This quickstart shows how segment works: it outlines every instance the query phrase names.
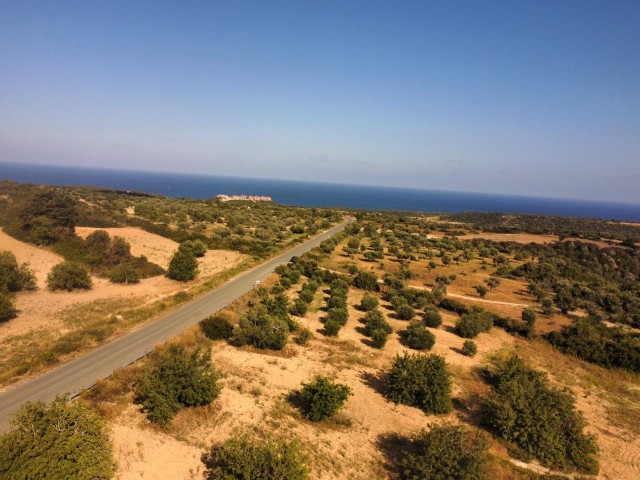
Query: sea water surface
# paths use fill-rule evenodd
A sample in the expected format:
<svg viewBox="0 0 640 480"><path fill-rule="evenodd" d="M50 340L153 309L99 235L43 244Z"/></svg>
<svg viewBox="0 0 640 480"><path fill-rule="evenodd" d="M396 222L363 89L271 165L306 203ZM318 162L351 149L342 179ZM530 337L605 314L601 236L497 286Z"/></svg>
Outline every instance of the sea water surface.
<svg viewBox="0 0 640 480"><path fill-rule="evenodd" d="M75 185L105 187L124 190L132 190L174 197L197 198L210 198L220 194L237 194L269 196L276 202L284 205L353 208L360 209L435 212L457 212L468 211L537 214L587 217L627 221L640 221L640 205L621 203L461 192L353 185L219 176L128 170L122 170L10 163L0 163L0 180L7 180L65 186Z"/></svg>

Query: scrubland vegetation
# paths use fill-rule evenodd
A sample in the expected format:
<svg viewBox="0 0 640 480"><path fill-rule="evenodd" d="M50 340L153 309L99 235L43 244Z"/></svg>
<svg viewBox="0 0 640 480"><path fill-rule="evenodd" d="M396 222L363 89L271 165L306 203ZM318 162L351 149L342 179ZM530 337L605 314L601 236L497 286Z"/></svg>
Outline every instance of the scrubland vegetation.
<svg viewBox="0 0 640 480"><path fill-rule="evenodd" d="M352 212L358 220L311 252L281 268L267 282L143 360L115 374L84 394L84 401L116 431L132 427L144 443L156 437L194 453L183 473L194 478L517 479L584 478L632 478L640 465L638 373L640 362L640 250L631 246L632 226L573 219L564 224L548 217L463 215L438 217L392 213ZM116 222L138 222L158 231L168 230L183 243L179 250L197 260L202 245L246 250L252 241L258 255L294 240L301 225L308 232L340 217L337 212L291 209L291 218L274 216L276 205L252 205L246 212L232 205L141 196L123 199L117 193L99 192L85 201L124 208L135 205L135 217L105 216L81 206L79 218L108 218ZM481 239L479 230L532 232L530 243ZM571 239L553 243L534 243L537 232L610 241L615 245L585 243ZM114 468L133 470L120 442ZM157 475L156 461L144 459L147 476ZM69 225L59 221L54 231L68 236ZM129 447L152 454L153 450L129 440ZM106 460L113 455L109 442L102 445ZM267 226L271 221L279 225L279 234ZM267 221L261 228L250 223L259 219ZM22 268L9 261L13 275ZM108 479L114 471L106 469L100 475ZM18 454L10 449L9 465ZM92 273L91 263L80 262Z"/></svg>

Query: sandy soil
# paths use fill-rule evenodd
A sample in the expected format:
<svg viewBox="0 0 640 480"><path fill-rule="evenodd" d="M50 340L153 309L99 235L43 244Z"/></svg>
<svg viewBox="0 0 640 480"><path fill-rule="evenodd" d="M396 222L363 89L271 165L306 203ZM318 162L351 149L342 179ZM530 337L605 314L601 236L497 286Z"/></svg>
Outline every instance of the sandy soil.
<svg viewBox="0 0 640 480"><path fill-rule="evenodd" d="M144 279L140 283L132 285L118 285L101 278L93 277L93 289L88 291L53 292L47 291L45 282L47 274L54 265L63 261L62 257L47 250L17 240L0 231L0 248L12 251L20 264L27 261L36 274L39 289L34 292L19 292L16 297L16 306L19 311L18 317L0 325L0 342L10 336L24 334L40 328L60 331L65 328L60 317L64 311L70 308L100 300L126 300L133 305L151 302L174 294L196 284L217 273L233 267L242 261L243 255L236 252L220 250L209 250L203 258L198 259L200 274L193 282L179 283L160 276ZM165 268L178 245L173 241L135 228L112 228L106 230L113 236L118 235L124 237L131 245L131 250L134 255L146 255L149 259ZM78 233L85 237L95 229L81 228Z"/></svg>

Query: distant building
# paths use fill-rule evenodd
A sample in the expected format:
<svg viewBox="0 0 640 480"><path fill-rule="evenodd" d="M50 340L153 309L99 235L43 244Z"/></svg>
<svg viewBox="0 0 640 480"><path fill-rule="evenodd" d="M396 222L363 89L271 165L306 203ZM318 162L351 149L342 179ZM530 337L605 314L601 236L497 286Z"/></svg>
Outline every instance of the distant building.
<svg viewBox="0 0 640 480"><path fill-rule="evenodd" d="M241 201L262 202L271 202L272 198L268 196L263 196L241 195L230 195L220 194L215 197L216 200L224 202L231 201Z"/></svg>

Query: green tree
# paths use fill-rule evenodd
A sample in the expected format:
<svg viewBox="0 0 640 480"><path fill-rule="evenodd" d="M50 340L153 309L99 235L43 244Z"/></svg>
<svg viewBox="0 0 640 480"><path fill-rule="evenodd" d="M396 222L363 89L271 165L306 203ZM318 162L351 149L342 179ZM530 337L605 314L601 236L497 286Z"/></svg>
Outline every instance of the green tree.
<svg viewBox="0 0 640 480"><path fill-rule="evenodd" d="M138 269L132 264L127 262L115 266L108 273L110 281L114 283L121 283L132 284L139 283L140 279L140 273Z"/></svg>
<svg viewBox="0 0 640 480"><path fill-rule="evenodd" d="M476 291L481 298L485 297L487 293L487 288L483 285L477 285L475 288Z"/></svg>
<svg viewBox="0 0 640 480"><path fill-rule="evenodd" d="M378 287L378 278L374 273L365 271L359 271L354 278L354 285L358 288L368 291L372 292L377 291Z"/></svg>
<svg viewBox="0 0 640 480"><path fill-rule="evenodd" d="M283 349L287 343L290 330L289 325L284 321L269 314L265 307L253 308L241 318L232 338L232 343L238 346L247 345L252 345L258 348L266 349L279 350Z"/></svg>
<svg viewBox="0 0 640 480"><path fill-rule="evenodd" d="M184 251L190 251L196 257L202 257L206 254L207 250L207 246L205 244L202 240L188 240L181 243L178 248Z"/></svg>
<svg viewBox="0 0 640 480"><path fill-rule="evenodd" d="M569 391L557 389L551 386L545 374L530 368L519 357L513 357L503 361L497 361L491 376L492 392L485 406L485 418L487 423L501 438L517 444L520 448L539 459L544 465L556 468L564 468L574 466L585 473L594 474L598 473L598 463L595 455L598 449L594 437L583 433L586 422L575 406L575 400Z"/></svg>
<svg viewBox="0 0 640 480"><path fill-rule="evenodd" d="M428 330L424 324L420 322L411 322L405 332L405 336L407 344L410 348L418 350L428 350L432 348L436 340L434 334Z"/></svg>
<svg viewBox="0 0 640 480"><path fill-rule="evenodd" d="M403 320L412 320L415 316L415 311L409 304L403 303L396 308L396 314L398 319Z"/></svg>
<svg viewBox="0 0 640 480"><path fill-rule="evenodd" d="M91 289L92 282L88 272L82 265L72 262L63 262L54 266L48 275L46 280L48 289L53 290L65 290L70 291L74 289Z"/></svg>
<svg viewBox="0 0 640 480"><path fill-rule="evenodd" d="M493 325L493 318L489 312L474 307L467 313L463 314L456 324L455 329L457 334L463 338L475 338L478 334L490 330Z"/></svg>
<svg viewBox="0 0 640 480"><path fill-rule="evenodd" d="M205 335L212 340L228 339L232 337L233 333L233 325L230 320L230 315L225 312L221 312L210 316L199 322L200 327Z"/></svg>
<svg viewBox="0 0 640 480"><path fill-rule="evenodd" d="M0 323L2 323L12 319L16 317L17 313L12 296L6 292L0 291Z"/></svg>
<svg viewBox="0 0 640 480"><path fill-rule="evenodd" d="M442 316L439 311L435 306L429 306L424 308L424 312L423 319L426 326L433 328L439 328L442 324Z"/></svg>
<svg viewBox="0 0 640 480"><path fill-rule="evenodd" d="M288 442L278 439L257 440L246 436L233 437L221 444L214 445L209 452L203 454L202 460L206 467L205 477L208 480L309 480L309 469L307 465L307 459L296 442Z"/></svg>
<svg viewBox="0 0 640 480"><path fill-rule="evenodd" d="M24 404L12 420L12 429L0 436L0 478L15 480L52 479L85 480L92 478L112 478L114 474L114 465L111 445L106 425L99 416L80 401L71 402L65 397L59 397L49 404L41 402Z"/></svg>
<svg viewBox="0 0 640 480"><path fill-rule="evenodd" d="M212 368L210 355L204 351L197 350L189 354L184 347L177 345L172 345L169 349L161 353L155 358L150 367L143 374L136 386L136 399L145 409L149 419L155 423L167 424L181 408L208 405L219 395L218 376Z"/></svg>
<svg viewBox="0 0 640 480"><path fill-rule="evenodd" d="M303 403L303 410L305 417L312 421L320 421L335 415L343 406L349 396L353 394L351 388L346 385L336 383L323 376L317 376L314 381L303 385L301 396Z"/></svg>
<svg viewBox="0 0 640 480"><path fill-rule="evenodd" d="M471 357L476 355L477 351L477 346L475 342L471 340L465 340L463 344L462 351L463 355Z"/></svg>
<svg viewBox="0 0 640 480"><path fill-rule="evenodd" d="M378 328L373 330L371 334L371 341L374 348L382 349L386 344L388 337L387 331L382 328Z"/></svg>
<svg viewBox="0 0 640 480"><path fill-rule="evenodd" d="M398 354L394 359L388 377L388 387L387 398L395 403L418 407L428 414L440 414L449 412L452 408L451 397L451 375L448 370L447 365L443 357L434 354L424 355L410 355L405 352L402 356Z"/></svg>
<svg viewBox="0 0 640 480"><path fill-rule="evenodd" d="M23 290L34 290L36 286L35 276L26 263L19 265L15 256L11 251L0 251L0 292L17 292Z"/></svg>
<svg viewBox="0 0 640 480"><path fill-rule="evenodd" d="M171 279L184 282L194 279L198 272L198 264L195 256L192 251L184 250L177 250L174 254L170 261L166 276Z"/></svg>
<svg viewBox="0 0 640 480"><path fill-rule="evenodd" d="M371 295L364 295L361 300L360 307L361 310L365 311L369 311L373 310L377 308L379 304L379 302L377 298Z"/></svg>
<svg viewBox="0 0 640 480"><path fill-rule="evenodd" d="M400 480L415 480L419 479L442 480L477 480L488 479L486 465L489 459L488 451L489 443L485 435L479 432L472 432L461 426L442 425L434 427L430 430L421 432L411 443L411 448L399 459Z"/></svg>

